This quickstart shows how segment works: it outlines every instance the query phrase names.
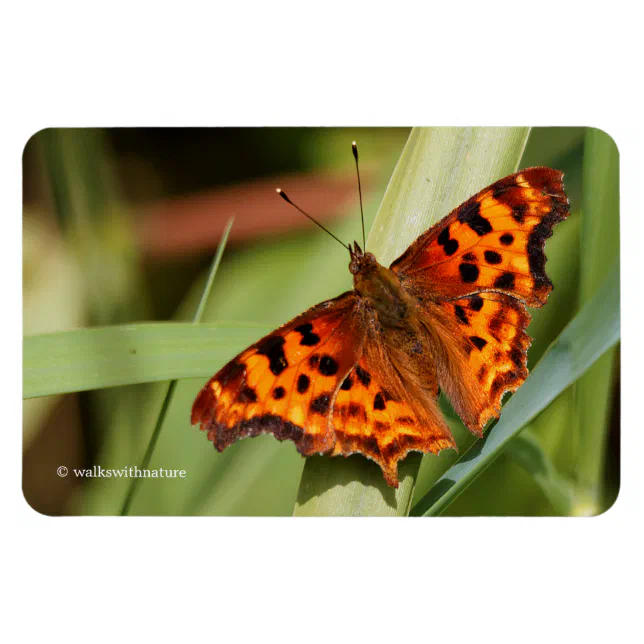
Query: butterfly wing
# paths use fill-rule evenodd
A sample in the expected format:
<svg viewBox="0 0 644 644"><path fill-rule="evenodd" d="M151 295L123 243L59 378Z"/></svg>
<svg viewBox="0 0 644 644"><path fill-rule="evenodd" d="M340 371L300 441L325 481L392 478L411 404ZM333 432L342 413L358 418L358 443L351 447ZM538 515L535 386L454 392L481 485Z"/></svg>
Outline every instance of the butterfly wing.
<svg viewBox="0 0 644 644"><path fill-rule="evenodd" d="M438 382L467 427L479 436L489 417L498 416L503 393L517 389L527 378L527 351L531 340L525 331L531 318L524 306L539 307L545 303L553 286L545 272L544 241L551 236L553 226L568 216L569 208L560 172L547 168L531 168L496 182L468 200L416 240L402 256L391 265L404 287L419 300L422 321L435 339Z"/></svg>
<svg viewBox="0 0 644 644"><path fill-rule="evenodd" d="M192 424L200 423L219 451L241 438L272 432L279 440L292 439L302 455L330 452L333 456L361 453L379 464L388 483L397 487L397 462L411 450L434 453L456 445L436 403L438 387L434 362L427 359L428 349L406 332L379 327L374 312L353 291L312 308L242 352L225 366L202 388L193 405Z"/></svg>
<svg viewBox="0 0 644 644"><path fill-rule="evenodd" d="M480 436L486 423L491 417L499 417L502 397L507 391L514 391L527 379L527 351L532 340L525 332L531 317L522 304L512 296L496 293L481 293L439 304L446 315L441 319L451 327L442 334L443 338L460 338L448 350L449 359L439 362L440 381L455 410L469 429Z"/></svg>
<svg viewBox="0 0 644 644"><path fill-rule="evenodd" d="M329 423L331 407L337 390L351 368L355 365L361 349L362 337L355 323L357 298L354 292L348 292L336 298L317 305L254 344L225 365L203 388L195 400L192 411L192 424L200 423L219 451L239 439L269 432L280 440L292 439L302 455L326 452L334 446L335 438Z"/></svg>
<svg viewBox="0 0 644 644"><path fill-rule="evenodd" d="M438 388L435 365L428 355L428 347L422 335L410 336L406 331L380 327L367 318L364 325L367 330L359 360L343 381L334 403L332 419L336 440L332 455L348 455L358 452L378 463L388 484L394 487L398 487L397 462L412 450L437 453L445 448L457 447L436 403Z"/></svg>
<svg viewBox="0 0 644 644"><path fill-rule="evenodd" d="M469 199L421 236L391 266L406 288L420 297L424 294L435 299L453 299L483 292L496 292L511 295L533 308L544 305L553 286L545 272L544 241L551 236L553 226L569 215L569 204L563 188L561 171L536 166L498 181Z"/></svg>

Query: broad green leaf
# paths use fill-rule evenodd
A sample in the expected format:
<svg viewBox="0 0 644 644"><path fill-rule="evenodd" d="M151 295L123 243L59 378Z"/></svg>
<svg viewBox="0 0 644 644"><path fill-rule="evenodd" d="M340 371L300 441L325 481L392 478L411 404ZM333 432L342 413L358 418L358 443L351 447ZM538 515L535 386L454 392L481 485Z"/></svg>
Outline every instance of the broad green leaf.
<svg viewBox="0 0 644 644"><path fill-rule="evenodd" d="M195 325L191 323L143 323L83 329L25 337L23 347L23 398L27 398L140 383L213 375L213 365L221 364L272 329L264 325L214 323Z"/></svg>
<svg viewBox="0 0 644 644"><path fill-rule="evenodd" d="M385 266L397 257L422 233L470 196L494 181L515 171L524 149L530 128L414 128L399 160L371 230L367 246ZM302 478L295 514L301 516L352 515L408 515L421 456L415 452L399 465L400 487L395 491L387 486L378 467L362 457L338 458L314 457L307 459Z"/></svg>

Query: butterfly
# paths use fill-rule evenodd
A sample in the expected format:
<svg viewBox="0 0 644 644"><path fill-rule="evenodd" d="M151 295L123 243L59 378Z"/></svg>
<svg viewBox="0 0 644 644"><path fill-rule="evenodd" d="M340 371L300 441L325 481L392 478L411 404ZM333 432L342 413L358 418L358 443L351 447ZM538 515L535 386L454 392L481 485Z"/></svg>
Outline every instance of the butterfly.
<svg viewBox="0 0 644 644"><path fill-rule="evenodd" d="M445 394L469 431L480 437L488 420L499 417L504 393L514 391L527 379L527 352L532 339L525 333L531 318L526 307L543 307L553 286L545 271L544 242L551 236L554 225L568 217L569 207L560 172L546 167L532 167L502 179L474 195L415 240L387 269L355 242L348 247L354 289L311 308L241 352L210 379L197 396L192 409L192 424L199 423L218 451L243 438L271 432L278 440L292 439L301 455L326 454L334 456L359 453L378 463L389 486L398 487L397 462L413 450L434 454L457 445L436 403L440 392Z"/></svg>

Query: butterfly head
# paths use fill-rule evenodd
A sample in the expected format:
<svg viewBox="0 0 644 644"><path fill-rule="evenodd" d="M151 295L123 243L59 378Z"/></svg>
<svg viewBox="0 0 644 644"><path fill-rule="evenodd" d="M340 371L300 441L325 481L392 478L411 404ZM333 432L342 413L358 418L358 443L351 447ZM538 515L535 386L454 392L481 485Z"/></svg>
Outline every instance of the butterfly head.
<svg viewBox="0 0 644 644"><path fill-rule="evenodd" d="M354 275L369 273L377 270L379 265L374 255L368 252L364 252L355 240L353 246L349 246L349 249L351 260L349 267L350 272Z"/></svg>

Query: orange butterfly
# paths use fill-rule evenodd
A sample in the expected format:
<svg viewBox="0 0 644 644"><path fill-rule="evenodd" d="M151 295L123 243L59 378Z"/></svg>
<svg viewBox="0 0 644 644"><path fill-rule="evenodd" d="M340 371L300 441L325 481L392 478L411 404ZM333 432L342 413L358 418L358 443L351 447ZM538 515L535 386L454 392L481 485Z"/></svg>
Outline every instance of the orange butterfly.
<svg viewBox="0 0 644 644"><path fill-rule="evenodd" d="M200 423L219 452L241 438L270 432L279 440L291 439L302 455L360 453L379 464L389 486L398 487L397 464L410 450L437 453L456 444L436 402L442 389L469 430L480 437L488 419L499 416L503 393L516 390L527 378L527 351L532 340L525 332L531 318L525 307L543 306L553 286L545 272L544 244L554 225L569 216L569 204L563 188L561 171L535 166L500 180L472 197L419 237L388 269L380 265L372 253L364 252L356 242L349 249L355 289L311 308L239 354L210 379L193 402L192 423Z"/></svg>

